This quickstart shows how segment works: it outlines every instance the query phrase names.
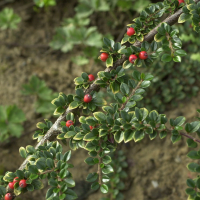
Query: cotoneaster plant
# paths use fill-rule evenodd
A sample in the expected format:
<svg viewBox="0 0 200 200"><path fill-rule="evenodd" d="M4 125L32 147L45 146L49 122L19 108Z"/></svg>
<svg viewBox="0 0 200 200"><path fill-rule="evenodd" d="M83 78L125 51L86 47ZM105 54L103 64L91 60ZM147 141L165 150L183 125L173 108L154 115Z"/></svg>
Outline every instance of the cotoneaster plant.
<svg viewBox="0 0 200 200"><path fill-rule="evenodd" d="M103 193L107 193L111 190L111 195L107 199L118 198L116 193L112 193L114 189L119 193L120 188L115 178L117 175L112 176L113 173L117 173L118 166L123 163L122 154L119 160L122 163L116 162L112 156L120 143L136 142L141 141L144 137L148 137L152 140L159 136L162 140L170 133L172 144L178 142L182 136L187 137L187 145L191 148L197 148L198 144L200 140L193 136L194 132L200 138L200 123L199 119L190 123L185 123L186 119L184 116L178 116L174 119L169 119L169 125L166 124L168 120L165 114L160 114L155 110L148 111L145 107L139 107L138 102L142 101L145 89L149 87L154 77L149 73L143 73L137 70L137 67L150 67L158 58L163 62L181 62L181 57L185 56L186 52L182 48L182 44L177 30L171 26L177 22L182 23L191 18L194 31L199 32L200 15L200 0L186 0L181 4L176 0L166 0L155 4L150 4L146 9L142 11L140 16L133 20L133 23L128 25L134 29L135 33L126 32L121 42L116 43L108 38L104 38L100 59L106 63L107 68L103 71L98 72L96 80L90 81L91 77L86 73L82 73L81 77L75 78L75 95L67 95L60 93L58 97L53 100L52 104L56 106L55 115L60 115L54 124L47 119L44 123L40 122L36 125L40 130L36 131L32 138L38 140L37 147L29 146L19 148L20 154L25 160L16 172L8 172L1 178L0 195L1 199L8 199L12 200L22 193L44 188L41 179L47 178L49 186L46 196L46 200L72 200L77 198L76 193L71 189L76 185L69 170L74 166L68 163L71 156L71 150L62 154L62 146L58 141L68 145L74 151L79 148L88 151L89 157L85 159L85 163L92 166L97 166L95 171L87 175L86 180L91 183L92 190L99 190ZM188 179L186 192L189 200L199 200L200 179L198 175L195 179ZM113 94L115 101L107 105L105 101L98 98L98 93L101 88L105 88ZM193 162L188 164L187 168L192 172L200 173L200 164ZM187 156L192 159L200 160L200 154L198 149L188 152ZM131 76L128 80L125 74L127 69L132 70ZM160 21L161 17L167 17L163 22ZM129 59L131 55L134 55L133 59ZM123 199L123 195L120 195L119 199Z"/></svg>

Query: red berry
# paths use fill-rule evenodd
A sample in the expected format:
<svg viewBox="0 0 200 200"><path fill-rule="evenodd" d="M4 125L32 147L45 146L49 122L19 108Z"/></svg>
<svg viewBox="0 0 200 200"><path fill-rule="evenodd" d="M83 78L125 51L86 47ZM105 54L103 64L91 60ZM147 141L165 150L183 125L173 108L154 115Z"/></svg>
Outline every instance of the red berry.
<svg viewBox="0 0 200 200"><path fill-rule="evenodd" d="M22 179L19 183L19 185L21 188L25 188L27 186L26 181L24 178L23 181Z"/></svg>
<svg viewBox="0 0 200 200"><path fill-rule="evenodd" d="M95 78L91 73L89 76L88 74L89 81L91 81L95 80Z"/></svg>
<svg viewBox="0 0 200 200"><path fill-rule="evenodd" d="M93 126L89 126L91 131L92 130L95 128Z"/></svg>
<svg viewBox="0 0 200 200"><path fill-rule="evenodd" d="M185 3L185 1L183 0L178 0L180 6L181 3Z"/></svg>
<svg viewBox="0 0 200 200"><path fill-rule="evenodd" d="M92 96L90 94L86 94L84 97L84 102L87 103L91 102L92 100Z"/></svg>
<svg viewBox="0 0 200 200"><path fill-rule="evenodd" d="M16 184L14 183L19 182L19 180L15 180L20 178L16 177L13 179L13 184Z"/></svg>
<svg viewBox="0 0 200 200"><path fill-rule="evenodd" d="M109 55L110 54L105 53L101 53L101 56L100 57L103 62L104 62L108 59Z"/></svg>
<svg viewBox="0 0 200 200"><path fill-rule="evenodd" d="M12 189L13 191L14 187L14 182L9 182L9 184L8 184L10 189Z"/></svg>
<svg viewBox="0 0 200 200"><path fill-rule="evenodd" d="M133 54L129 56L129 61L130 63L134 63L137 58L137 56Z"/></svg>
<svg viewBox="0 0 200 200"><path fill-rule="evenodd" d="M13 198L12 194L11 193L7 193L5 196L5 200L12 200Z"/></svg>
<svg viewBox="0 0 200 200"><path fill-rule="evenodd" d="M148 58L148 55L146 51L143 51L139 53L139 58L142 60L144 60Z"/></svg>
<svg viewBox="0 0 200 200"><path fill-rule="evenodd" d="M134 35L135 33L135 32L134 28L131 27L127 29L127 35L130 36Z"/></svg>
<svg viewBox="0 0 200 200"><path fill-rule="evenodd" d="M75 123L71 120L69 120L66 122L66 126L69 127Z"/></svg>

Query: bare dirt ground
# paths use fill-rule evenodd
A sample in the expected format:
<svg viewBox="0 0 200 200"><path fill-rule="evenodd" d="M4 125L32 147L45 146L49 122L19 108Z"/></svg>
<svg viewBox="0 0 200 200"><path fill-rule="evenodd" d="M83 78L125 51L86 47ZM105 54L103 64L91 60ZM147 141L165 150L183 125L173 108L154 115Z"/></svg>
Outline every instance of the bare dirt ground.
<svg viewBox="0 0 200 200"><path fill-rule="evenodd" d="M8 5L15 9L23 19L18 30L10 32L8 37L4 31L0 32L0 104L5 105L16 104L25 112L28 120L24 125L25 129L23 137L17 139L6 145L0 143L0 169L1 175L7 171L14 171L19 167L23 160L19 155L18 150L20 146L35 145L37 142L32 140L32 132L35 128L35 124L44 118L36 113L33 106L34 100L30 97L21 95L22 84L27 83L31 75L35 74L40 78L46 81L47 85L55 92L63 92L67 94L74 92L74 86L73 79L81 74L82 71L95 74L100 70L104 70L102 66L96 66L91 69L90 65L82 67L77 66L70 61L70 57L79 50L75 49L73 53L64 54L53 51L48 47L46 40L49 40L44 29L43 12L35 13L31 7L25 9L23 0ZM186 139L184 138L173 146L170 140L170 135L166 138L161 141L158 137L151 142L147 137L141 143L136 143L132 142L128 145L124 145L123 149L126 155L129 166L127 170L129 177L126 181L126 187L123 192L125 199L132 200L186 200L187 196L184 191L186 187L186 179L195 175L188 172L186 165L190 160L185 155L190 151L186 145ZM88 173L96 171L96 168L91 168L83 162L87 156L87 152L82 149L72 153L71 163L75 166L71 171L76 182L76 191L79 196L79 200L83 199L88 200L98 200L102 195L96 192L91 194L90 185L85 182ZM73 8L77 1L63 1L56 8L52 8L49 20L49 35L53 35L54 27L59 26L60 20L64 16L73 16ZM199 106L199 95L187 102L181 101L178 108L166 111L168 118L182 115L186 117L188 121L195 120L196 110ZM41 200L46 199L44 195L47 188L47 182L44 182L45 188L41 191L36 191L19 196L17 200ZM103 24L103 28L108 29L107 25ZM101 19L97 23L102 24ZM68 150L67 146L64 150ZM52 118L53 122L56 119Z"/></svg>

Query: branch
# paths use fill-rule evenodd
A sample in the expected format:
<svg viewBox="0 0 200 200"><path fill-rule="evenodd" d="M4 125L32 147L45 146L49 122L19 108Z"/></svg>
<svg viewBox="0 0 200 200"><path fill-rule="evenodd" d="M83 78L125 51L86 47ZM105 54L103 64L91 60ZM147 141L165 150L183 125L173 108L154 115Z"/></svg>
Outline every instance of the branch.
<svg viewBox="0 0 200 200"><path fill-rule="evenodd" d="M41 140L36 146L35 149L36 149L41 145L42 145L53 136L59 133L59 128L60 122L65 120L66 115L71 112L74 112L78 109L69 110L71 109L67 108L64 114L63 114L57 119L53 125L44 136ZM177 11L172 15L166 18L163 22L165 22L171 25L175 24L178 20L179 16L183 13L182 9L180 9ZM129 58L123 55L121 59L117 60L113 65L113 67L107 68L106 67L105 72L109 72L114 69L123 64L123 62L127 60ZM154 37L157 33L157 30L161 23L160 24L148 33L144 38L145 41L149 42L153 41ZM85 92L85 94L91 93L93 91L98 91L100 90L100 86L95 84L95 81ZM26 165L28 162L28 158L26 158L26 159L21 165L19 169L22 170L26 167ZM133 45L139 47L141 46L142 42L138 42L138 41L133 44ZM194 2L199 2L200 0L194 0ZM95 80L100 80L99 78Z"/></svg>

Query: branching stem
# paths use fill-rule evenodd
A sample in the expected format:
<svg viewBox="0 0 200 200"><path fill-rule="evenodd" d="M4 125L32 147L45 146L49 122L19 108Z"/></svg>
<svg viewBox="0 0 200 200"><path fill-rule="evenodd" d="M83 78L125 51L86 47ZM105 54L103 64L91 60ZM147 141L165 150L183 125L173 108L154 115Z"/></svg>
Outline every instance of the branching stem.
<svg viewBox="0 0 200 200"><path fill-rule="evenodd" d="M123 103L120 109L121 110L123 110L130 99L135 93L137 89L139 89L140 86L143 80L142 80L138 82L137 86L133 89L131 93L127 98L125 103Z"/></svg>

